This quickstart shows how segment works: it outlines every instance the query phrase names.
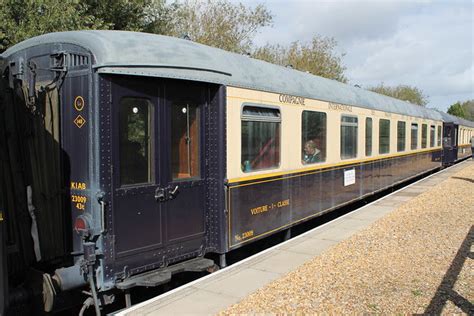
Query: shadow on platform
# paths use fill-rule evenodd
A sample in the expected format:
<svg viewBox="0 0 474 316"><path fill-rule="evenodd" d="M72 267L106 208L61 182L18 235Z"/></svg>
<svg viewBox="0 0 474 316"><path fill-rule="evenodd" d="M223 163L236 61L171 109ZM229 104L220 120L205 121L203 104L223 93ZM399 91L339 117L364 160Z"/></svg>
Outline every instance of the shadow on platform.
<svg viewBox="0 0 474 316"><path fill-rule="evenodd" d="M454 286L465 262L467 258L474 259L474 253L470 251L474 241L474 226L471 226L470 230L463 242L450 266L436 292L430 303L423 314L428 315L440 315L448 300L450 301L468 315L474 315L474 305L468 300L454 290ZM474 181L466 178L457 178L460 179Z"/></svg>
<svg viewBox="0 0 474 316"><path fill-rule="evenodd" d="M474 183L474 179L461 177L452 177L453 179L457 179L464 180L469 182Z"/></svg>

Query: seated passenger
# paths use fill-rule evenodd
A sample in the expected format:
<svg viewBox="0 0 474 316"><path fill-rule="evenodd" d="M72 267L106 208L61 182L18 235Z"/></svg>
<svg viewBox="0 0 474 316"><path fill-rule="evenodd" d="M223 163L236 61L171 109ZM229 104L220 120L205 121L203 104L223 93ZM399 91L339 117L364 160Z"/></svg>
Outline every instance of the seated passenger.
<svg viewBox="0 0 474 316"><path fill-rule="evenodd" d="M304 147L303 162L305 164L319 162L320 160L320 149L319 151L316 147L315 141L310 140L306 142Z"/></svg>

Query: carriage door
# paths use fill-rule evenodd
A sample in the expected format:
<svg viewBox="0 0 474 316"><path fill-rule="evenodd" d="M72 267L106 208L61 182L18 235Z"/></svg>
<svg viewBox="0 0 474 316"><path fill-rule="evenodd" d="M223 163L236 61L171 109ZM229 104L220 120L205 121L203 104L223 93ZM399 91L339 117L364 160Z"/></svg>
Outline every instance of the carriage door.
<svg viewBox="0 0 474 316"><path fill-rule="evenodd" d="M205 203L206 192L205 187L205 177L206 173L204 157L205 149L205 135L204 131L205 121L204 105L206 101L206 86L196 83L177 81L170 81L165 84L164 99L165 121L166 127L163 151L167 153L167 157L163 160L164 164L162 177L164 185L161 189L160 195L163 200L162 204L164 215L164 221L166 228L166 243L170 244L186 242L187 246L194 250L198 249L202 244L204 239Z"/></svg>
<svg viewBox="0 0 474 316"><path fill-rule="evenodd" d="M137 255L163 247L162 211L159 204L155 198L155 192L161 186L158 160L162 157L159 140L159 119L160 115L157 89L152 80L146 81L115 77L112 86L112 103L113 131L112 136L113 200L115 247L116 259L133 256L139 259Z"/></svg>
<svg viewBox="0 0 474 316"><path fill-rule="evenodd" d="M457 139L458 135L458 125L451 123L444 123L443 126L443 165L448 165L453 163L457 160L458 150Z"/></svg>
<svg viewBox="0 0 474 316"><path fill-rule="evenodd" d="M113 87L114 132L113 136L114 228L116 257L127 257L164 248L173 249L167 257L199 250L204 241L205 201L206 194L204 177L206 173L203 155L205 148L203 127L204 123L205 86L191 83L134 78L116 78Z"/></svg>

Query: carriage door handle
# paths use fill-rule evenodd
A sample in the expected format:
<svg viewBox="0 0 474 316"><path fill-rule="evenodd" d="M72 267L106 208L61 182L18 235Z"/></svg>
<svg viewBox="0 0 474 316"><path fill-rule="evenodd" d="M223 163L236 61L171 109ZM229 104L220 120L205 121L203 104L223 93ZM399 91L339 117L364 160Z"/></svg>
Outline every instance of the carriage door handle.
<svg viewBox="0 0 474 316"><path fill-rule="evenodd" d="M168 193L169 197L167 198L172 199L173 199L178 195L179 191L178 192L179 186L175 186L173 189L170 187L168 187Z"/></svg>
<svg viewBox="0 0 474 316"><path fill-rule="evenodd" d="M159 202L164 202L166 200L166 196L165 189L163 188L158 187L155 192L155 196L154 196L156 201Z"/></svg>

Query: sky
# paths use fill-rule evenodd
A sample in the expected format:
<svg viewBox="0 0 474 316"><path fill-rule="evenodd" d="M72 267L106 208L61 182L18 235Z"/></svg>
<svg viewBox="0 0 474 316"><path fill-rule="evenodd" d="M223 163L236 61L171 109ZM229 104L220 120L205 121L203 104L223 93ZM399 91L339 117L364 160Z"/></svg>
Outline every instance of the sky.
<svg viewBox="0 0 474 316"><path fill-rule="evenodd" d="M334 38L337 42L336 53L345 54L342 60L346 70L345 74L351 84L366 87L377 85L382 82L387 85L397 85L401 84L415 86L422 90L429 100L428 107L446 111L449 106L458 101L465 101L474 98L474 0L416 1L404 0L335 0L331 1L311 0L240 0L243 4L253 6L257 3L264 3L274 16L272 27L264 27L254 40L255 45L274 44L288 44L294 41L309 42L314 35Z"/></svg>

